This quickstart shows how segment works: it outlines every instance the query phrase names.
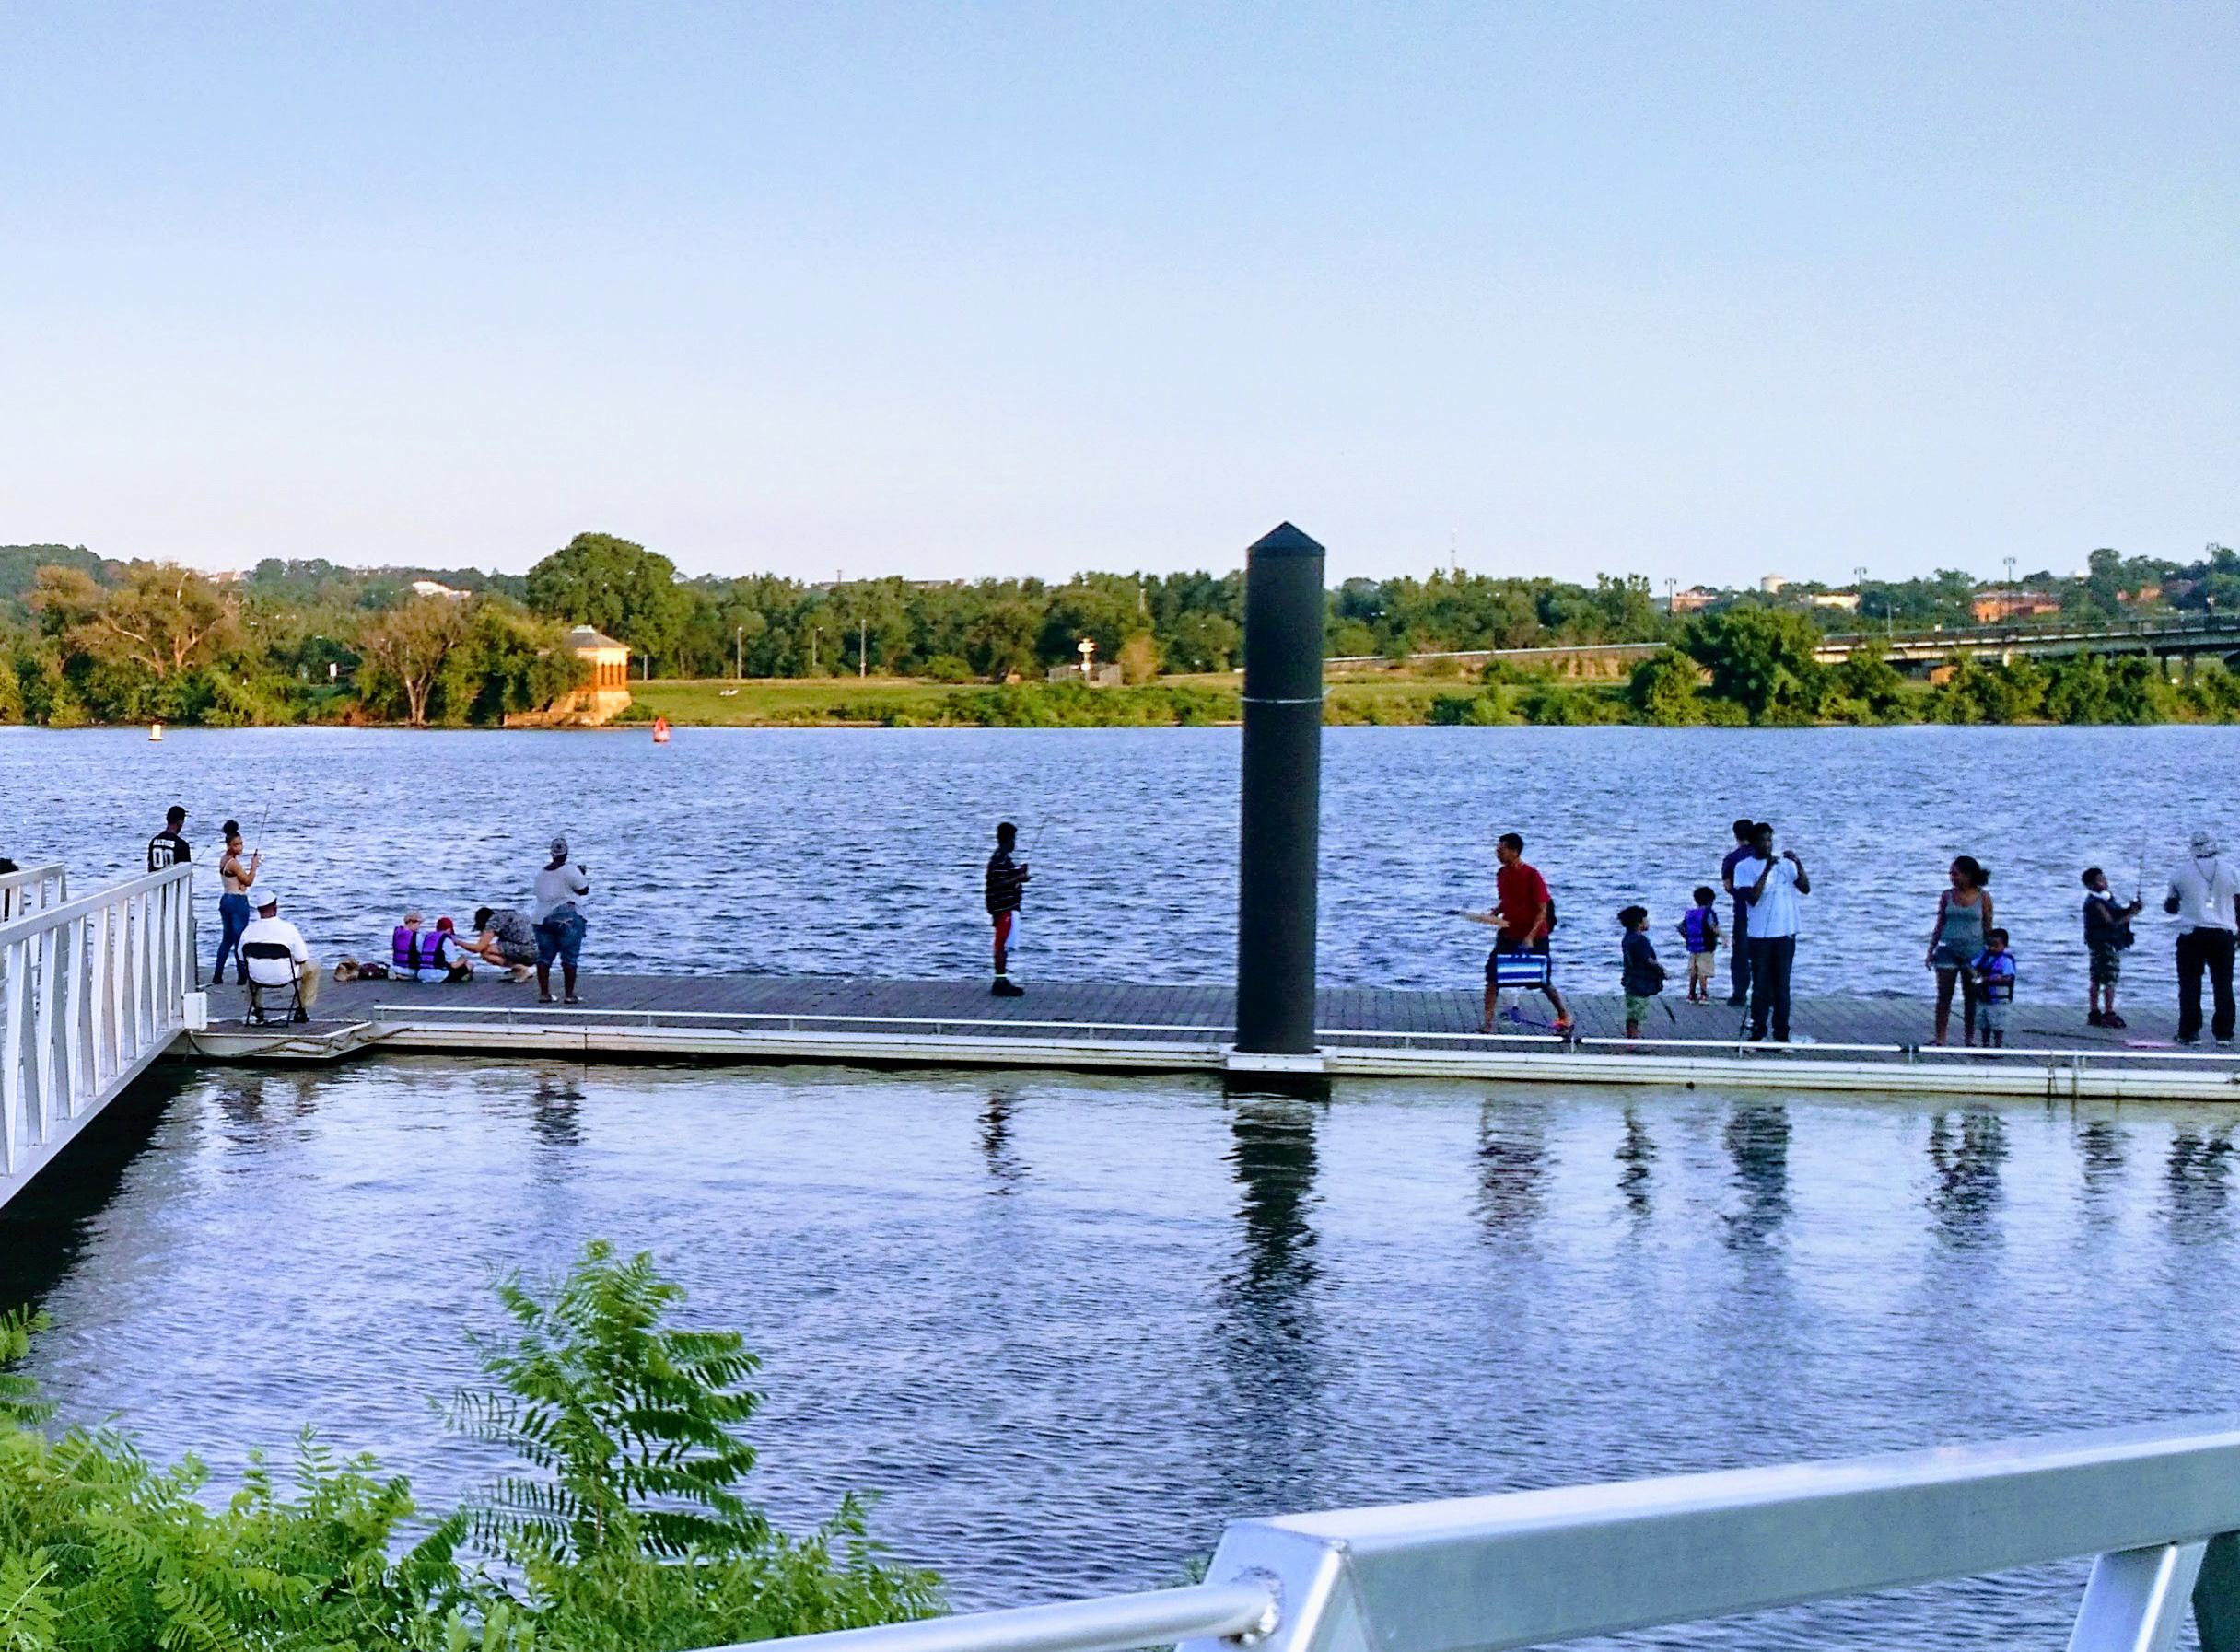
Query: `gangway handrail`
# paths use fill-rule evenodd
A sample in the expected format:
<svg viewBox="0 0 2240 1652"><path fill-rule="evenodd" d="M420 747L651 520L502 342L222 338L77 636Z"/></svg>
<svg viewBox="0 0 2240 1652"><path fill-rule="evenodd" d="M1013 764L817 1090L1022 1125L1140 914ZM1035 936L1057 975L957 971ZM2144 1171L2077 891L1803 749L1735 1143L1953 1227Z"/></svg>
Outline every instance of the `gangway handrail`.
<svg viewBox="0 0 2240 1652"><path fill-rule="evenodd" d="M2094 1556L2070 1652L2166 1652L2189 1605L2201 1621L2203 1652L2235 1652L2240 1637L2240 1416L2187 1422L1451 1500L1242 1520L1229 1525L1201 1586L757 1643L811 1652L1118 1652L1172 1634L1184 1636L1179 1652L1499 1652Z"/></svg>
<svg viewBox="0 0 2240 1652"><path fill-rule="evenodd" d="M19 867L12 872L0 874L0 924L44 911L68 900L67 870L62 862L51 862Z"/></svg>

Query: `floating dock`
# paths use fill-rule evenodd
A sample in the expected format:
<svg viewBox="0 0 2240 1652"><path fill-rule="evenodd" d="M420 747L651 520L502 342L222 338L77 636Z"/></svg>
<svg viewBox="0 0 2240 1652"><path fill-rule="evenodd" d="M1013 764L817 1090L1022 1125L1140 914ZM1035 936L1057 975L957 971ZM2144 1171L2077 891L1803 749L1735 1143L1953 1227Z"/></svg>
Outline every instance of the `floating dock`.
<svg viewBox="0 0 2240 1652"><path fill-rule="evenodd" d="M1576 1036L1564 1041L1540 1024L1504 1021L1494 1036L1480 1036L1478 992L1327 989L1317 995L1318 1054L1303 1057L1243 1055L1232 1048L1232 995L1226 987L1031 982L1022 999L991 998L984 983L762 976L585 976L581 1006L539 1003L535 986L486 972L462 984L384 981L326 984L309 1025L246 1027L238 987L210 987L208 1026L183 1036L174 1054L216 1060L326 1062L373 1050L612 1060L703 1060L876 1065L1216 1073L1248 1077L1445 1078L1639 1086L2118 1099L2240 1099L2240 1054L2210 1045L2176 1047L2170 1016L2143 1010L2126 1031L2089 1029L2074 1006L2016 1005L2003 1051L1931 1046L1931 1006L1923 1000L1849 995L1798 1000L1791 1045L1749 1044L1739 1039L1740 1010L1666 996L1639 1041L1624 1038L1623 1000L1615 995L1571 995ZM1545 1021L1546 1004L1534 994L1521 1013Z"/></svg>

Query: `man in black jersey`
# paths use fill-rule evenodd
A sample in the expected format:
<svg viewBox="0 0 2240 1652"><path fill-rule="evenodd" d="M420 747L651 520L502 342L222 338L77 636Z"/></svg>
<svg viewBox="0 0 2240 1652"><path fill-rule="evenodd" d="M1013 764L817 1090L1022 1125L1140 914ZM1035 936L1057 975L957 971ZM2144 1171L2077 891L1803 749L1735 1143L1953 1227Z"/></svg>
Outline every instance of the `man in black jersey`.
<svg viewBox="0 0 2240 1652"><path fill-rule="evenodd" d="M991 995L1007 997L1023 995L1023 990L1008 977L1008 945L1021 907L1023 886L1030 875L1025 864L1013 861L1018 828L1006 820L997 828L998 846L987 863L985 880L985 903L993 924L993 956L995 977Z"/></svg>
<svg viewBox="0 0 2240 1652"><path fill-rule="evenodd" d="M174 865L192 862L191 846L180 832L188 816L182 806L174 805L167 812L165 828L149 840L146 850L146 868L151 873L168 869Z"/></svg>

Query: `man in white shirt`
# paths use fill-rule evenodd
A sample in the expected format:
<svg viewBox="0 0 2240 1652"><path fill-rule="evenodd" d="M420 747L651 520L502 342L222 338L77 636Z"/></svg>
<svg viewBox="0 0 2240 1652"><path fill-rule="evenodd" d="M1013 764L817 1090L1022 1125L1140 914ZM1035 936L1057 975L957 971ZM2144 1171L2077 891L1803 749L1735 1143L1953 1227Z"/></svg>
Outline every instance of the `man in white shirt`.
<svg viewBox="0 0 2240 1652"><path fill-rule="evenodd" d="M239 937L250 982L253 987L286 990L292 980L300 983L301 1003L293 1018L298 1021L309 1020L308 1009L316 1002L321 977L320 969L310 960L305 939L296 925L279 916L279 896L269 889L263 892L257 917L249 924ZM286 948L287 958L256 956L248 950L262 944L277 944Z"/></svg>
<svg viewBox="0 0 2240 1652"><path fill-rule="evenodd" d="M587 873L583 866L570 861L566 839L557 836L550 843L551 861L535 878L532 916L538 953L537 972L541 1002L552 1003L550 968L556 959L562 965L566 1004L578 1004L578 967L586 924L579 906L590 894Z"/></svg>
<svg viewBox="0 0 2240 1652"><path fill-rule="evenodd" d="M1791 1042L1791 977L1801 913L1801 897L1811 893L1810 877L1792 851L1775 855L1773 828L1760 821L1755 827L1750 855L1734 864L1732 885L1747 910L1745 944L1750 948L1750 1017L1744 1034L1753 1042L1770 1037L1777 1042Z"/></svg>
<svg viewBox="0 0 2240 1652"><path fill-rule="evenodd" d="M2217 1045L2229 1046L2234 1041L2235 1015L2234 979L2236 926L2240 926L2240 877L2222 865L2219 843L2212 833L2203 831L2192 834L2189 856L2172 870L2164 910L2179 917L2176 953L2179 991L2179 1021L2176 1037L2179 1044L2198 1043L2201 1029L2201 979L2205 968L2212 984L2214 1006L2212 1031Z"/></svg>

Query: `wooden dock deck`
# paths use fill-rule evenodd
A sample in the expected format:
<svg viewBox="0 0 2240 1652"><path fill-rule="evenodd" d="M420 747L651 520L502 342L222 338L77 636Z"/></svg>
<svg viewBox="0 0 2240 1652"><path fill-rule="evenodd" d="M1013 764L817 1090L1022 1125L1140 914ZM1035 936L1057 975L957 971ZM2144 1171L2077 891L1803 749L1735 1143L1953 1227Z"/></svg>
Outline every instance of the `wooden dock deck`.
<svg viewBox="0 0 2240 1652"><path fill-rule="evenodd" d="M245 1029L239 988L212 987L209 1028L192 1036L193 1050L210 1058L320 1060L368 1047L403 1051L907 1065L998 1066L1516 1080L1633 1085L2135 1099L2240 1099L2240 1054L2209 1045L2176 1047L2171 1011L2140 1007L2123 1032L2089 1029L2076 1006L2017 1004L2003 1053L1931 1049L1930 1001L1839 995L1798 1001L1790 1046L1744 1045L1737 1036L1742 1013L1721 1002L1702 1008L1669 994L1639 1043L1624 1039L1622 999L1614 995L1572 994L1577 1036L1566 1044L1538 1025L1506 1022L1493 1038L1478 1037L1479 993L1333 988L1319 994L1320 1057L1256 1059L1230 1049L1231 996L1227 987L1030 982L1024 998L991 998L984 982L759 976L585 976L581 1006L539 1004L533 983L514 984L486 971L471 983L327 983L309 1028ZM1521 1013L1545 1022L1546 1003L1534 995Z"/></svg>

